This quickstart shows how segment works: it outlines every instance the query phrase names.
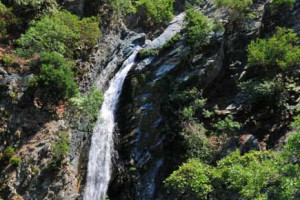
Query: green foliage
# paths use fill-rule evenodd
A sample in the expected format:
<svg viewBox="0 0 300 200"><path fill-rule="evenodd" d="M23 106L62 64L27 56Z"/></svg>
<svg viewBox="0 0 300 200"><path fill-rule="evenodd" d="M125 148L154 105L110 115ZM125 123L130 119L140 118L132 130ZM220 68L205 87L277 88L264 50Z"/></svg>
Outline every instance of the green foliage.
<svg viewBox="0 0 300 200"><path fill-rule="evenodd" d="M286 144L285 149L290 157L292 155L295 156L297 159L299 163L300 160L300 132L296 133L298 134L293 134L289 137L287 145Z"/></svg>
<svg viewBox="0 0 300 200"><path fill-rule="evenodd" d="M107 15L108 15L112 13L115 14L120 15L124 15L137 12L136 11L136 8L134 7L133 2L132 0L95 0L91 1L86 1L85 4L85 8L84 8L87 14L92 15L98 15L98 14L107 18L106 14ZM111 13L106 10L109 8L111 12L112 11Z"/></svg>
<svg viewBox="0 0 300 200"><path fill-rule="evenodd" d="M273 0L271 4L272 9L276 12L280 12L289 11L293 9L293 6L295 2L295 0Z"/></svg>
<svg viewBox="0 0 300 200"><path fill-rule="evenodd" d="M69 140L69 136L67 132L60 132L59 135L59 140L53 143L52 152L52 165L55 167L61 167L62 165L63 160L68 156L69 156L70 150Z"/></svg>
<svg viewBox="0 0 300 200"><path fill-rule="evenodd" d="M208 162L211 160L213 153L209 140L206 136L206 132L207 130L202 126L204 125L191 121L193 122L186 123L186 124L180 134L183 139L183 143L187 158L197 158L203 161L207 161Z"/></svg>
<svg viewBox="0 0 300 200"><path fill-rule="evenodd" d="M8 67L12 65L13 65L14 61L12 57L8 55L4 55L2 58L3 61L5 66Z"/></svg>
<svg viewBox="0 0 300 200"><path fill-rule="evenodd" d="M14 10L16 14L24 20L27 21L29 21L34 18L38 18L44 15L53 13L57 9L58 5L56 1L54 0L12 0L12 5Z"/></svg>
<svg viewBox="0 0 300 200"><path fill-rule="evenodd" d="M84 95L82 95L79 93L74 97L70 99L70 101L72 108L71 107L73 114L72 112L71 118L73 118L79 129L82 130L92 131L93 126L97 119L99 113L99 109L103 101L103 93L94 86L88 94ZM83 123L83 121L87 121L87 124Z"/></svg>
<svg viewBox="0 0 300 200"><path fill-rule="evenodd" d="M188 9L192 8L196 6L198 6L204 1L202 0L185 0L185 8Z"/></svg>
<svg viewBox="0 0 300 200"><path fill-rule="evenodd" d="M240 153L237 151L219 161L217 166L214 170L214 182L215 186L220 188L218 192L220 196L225 195L229 193L238 193L240 197L246 200L258 199L268 199L267 196L268 196L265 189L272 184L278 179L279 173L279 167L278 169L275 153L266 151L264 152L253 151L240 157ZM239 199L238 197L234 198L232 195L232 199Z"/></svg>
<svg viewBox="0 0 300 200"><path fill-rule="evenodd" d="M178 199L193 200L197 199L202 200L208 199L208 195L212 190L212 186L210 182L209 174L210 172L210 168L196 159L190 159L187 163L183 164L180 168L171 174L164 182L168 192L173 198L169 198L174 200Z"/></svg>
<svg viewBox="0 0 300 200"><path fill-rule="evenodd" d="M232 115L228 115L224 120L220 120L212 126L219 132L224 133L233 133L241 128L241 124L238 122L234 121L234 119Z"/></svg>
<svg viewBox="0 0 300 200"><path fill-rule="evenodd" d="M236 28L241 29L243 28L242 25L245 20L246 16L246 12L251 9L249 9L253 3L253 0L216 0L216 3L217 7L222 8L224 8L228 10L230 15L229 22L230 22L229 25L232 25L227 28L233 29Z"/></svg>
<svg viewBox="0 0 300 200"><path fill-rule="evenodd" d="M153 56L157 56L159 54L159 50L157 49L143 49L139 52L138 57L140 59L142 59Z"/></svg>
<svg viewBox="0 0 300 200"><path fill-rule="evenodd" d="M296 44L299 40L298 36L290 29L282 28L278 27L276 33L271 38L267 39L259 39L252 41L248 48L248 64L251 66L256 66L266 70L269 72L276 71L280 70L284 72L291 70L296 66L299 66L300 62L300 47Z"/></svg>
<svg viewBox="0 0 300 200"><path fill-rule="evenodd" d="M202 91L200 91L196 88L191 88L193 89L187 89L183 91L180 91L176 89L174 91L170 96L170 99L173 105L178 105L179 109L178 115L184 120L193 120L195 119L197 114L205 112L204 111L204 106L206 105L206 101L207 100L202 97Z"/></svg>
<svg viewBox="0 0 300 200"><path fill-rule="evenodd" d="M98 27L98 23L95 18L86 18L80 21L77 16L70 13L66 11L59 11L51 15L47 15L42 18L38 21L33 21L30 28L21 37L17 42L19 46L17 50L17 54L24 57L31 57L35 54L39 54L43 52L51 52L55 51L67 57L73 57L75 49L80 47L82 49L88 50L95 45L97 40L100 36L100 30Z"/></svg>
<svg viewBox="0 0 300 200"><path fill-rule="evenodd" d="M36 166L35 168L34 166L33 173L35 174L39 174L40 173L40 169Z"/></svg>
<svg viewBox="0 0 300 200"><path fill-rule="evenodd" d="M210 43L209 35L212 30L212 25L207 17L200 12L195 10L191 9L187 11L186 16L186 26L187 36L186 40L192 52L192 53L201 51L202 48Z"/></svg>
<svg viewBox="0 0 300 200"><path fill-rule="evenodd" d="M222 7L226 8L230 10L243 11L249 8L249 6L254 2L251 0L216 0L216 4L218 7Z"/></svg>
<svg viewBox="0 0 300 200"><path fill-rule="evenodd" d="M263 107L267 106L271 108L284 108L287 98L286 90L282 81L282 80L274 78L275 79L267 80L251 80L244 82L240 83L239 86L241 93L242 94L247 96L251 103L255 106L259 107L263 106Z"/></svg>
<svg viewBox="0 0 300 200"><path fill-rule="evenodd" d="M58 53L54 52L50 53L43 53L40 58L39 68L40 66L40 72L31 83L31 84L40 88L43 92L45 100L51 100L55 103L61 100L65 100L70 98L74 96L78 93L78 88L77 84L73 81L74 75L68 62Z"/></svg>
<svg viewBox="0 0 300 200"><path fill-rule="evenodd" d="M181 33L178 33L175 35L163 45L163 48L167 49L168 48L172 47L173 46L180 40L182 36Z"/></svg>
<svg viewBox="0 0 300 200"><path fill-rule="evenodd" d="M12 166L19 166L21 162L21 158L17 157L12 157L12 159L11 157L9 161Z"/></svg>
<svg viewBox="0 0 300 200"><path fill-rule="evenodd" d="M294 117L294 122L292 124L292 128L299 132L300 132L300 115Z"/></svg>
<svg viewBox="0 0 300 200"><path fill-rule="evenodd" d="M169 21L173 16L173 6L174 0L138 0L135 2L135 6L139 12L145 14L147 22L151 24L161 24L166 25Z"/></svg>
<svg viewBox="0 0 300 200"><path fill-rule="evenodd" d="M11 8L7 8L0 0L0 39L4 39L3 38L8 36L8 32L12 32L16 25L18 25L18 20L14 14L13 13Z"/></svg>
<svg viewBox="0 0 300 200"><path fill-rule="evenodd" d="M15 149L12 147L8 147L4 150L3 157L6 159L10 159L15 153Z"/></svg>

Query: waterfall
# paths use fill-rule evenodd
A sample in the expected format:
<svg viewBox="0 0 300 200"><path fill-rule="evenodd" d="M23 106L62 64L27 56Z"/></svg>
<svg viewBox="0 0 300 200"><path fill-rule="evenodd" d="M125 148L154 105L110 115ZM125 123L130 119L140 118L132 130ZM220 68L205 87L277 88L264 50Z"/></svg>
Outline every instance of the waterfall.
<svg viewBox="0 0 300 200"><path fill-rule="evenodd" d="M124 81L129 71L134 64L135 59L138 52L139 48L136 48L132 55L124 62L121 68L118 72L110 82L108 88L104 94L104 101L102 105L96 126L94 127L91 146L89 154L88 171L87 177L86 188L84 194L84 200L103 200L106 194L110 178L111 170L111 161L113 150L113 135L115 123L115 112Z"/></svg>

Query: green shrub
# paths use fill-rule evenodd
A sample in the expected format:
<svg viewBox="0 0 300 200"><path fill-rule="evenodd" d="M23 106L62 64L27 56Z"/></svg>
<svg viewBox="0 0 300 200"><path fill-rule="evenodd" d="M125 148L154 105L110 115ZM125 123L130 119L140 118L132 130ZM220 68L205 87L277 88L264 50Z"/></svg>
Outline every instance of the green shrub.
<svg viewBox="0 0 300 200"><path fill-rule="evenodd" d="M87 14L90 16L94 16L98 15L103 16L103 18L105 21L107 17L109 21L110 20L107 15L111 14L111 13L119 15L124 15L136 12L136 9L133 4L134 2L131 0L94 0L92 1L86 1L84 5L85 14ZM107 12L108 9L113 12Z"/></svg>
<svg viewBox="0 0 300 200"><path fill-rule="evenodd" d="M57 9L58 5L56 1L54 0L12 0L12 2L11 2L15 13L24 20L26 21L30 21L31 19L38 18L44 15L53 13Z"/></svg>
<svg viewBox="0 0 300 200"><path fill-rule="evenodd" d="M12 159L11 157L9 161L12 166L19 166L21 162L21 158L17 157L12 157Z"/></svg>
<svg viewBox="0 0 300 200"><path fill-rule="evenodd" d="M70 101L72 108L71 107L73 114L72 112L71 118L75 120L73 121L78 124L75 125L81 130L83 130L92 131L94 124L97 120L99 114L99 110L101 105L103 101L103 93L94 86L93 86L90 92L85 95L82 95L79 93L74 97L70 99ZM87 124L83 123L85 120Z"/></svg>
<svg viewBox="0 0 300 200"><path fill-rule="evenodd" d="M174 0L138 0L135 2L135 6L140 14L141 13L142 13L146 15L146 20L150 26L154 24L162 24L164 25L169 23L169 21L173 16L173 6Z"/></svg>
<svg viewBox="0 0 300 200"><path fill-rule="evenodd" d="M192 200L199 199L208 199L208 194L212 191L212 187L209 176L210 172L209 173L210 168L196 159L190 159L187 163L183 164L180 168L172 173L164 182L168 193L171 197L167 199L175 199L173 200L179 199Z"/></svg>
<svg viewBox="0 0 300 200"><path fill-rule="evenodd" d="M208 131L204 128L202 124L199 124L195 122L189 122L187 123L186 123L183 129L180 133L180 134L183 139L182 143L183 143L187 158L197 158L203 161L207 161L208 162L211 160L213 153L209 140L206 136L206 133Z"/></svg>
<svg viewBox="0 0 300 200"><path fill-rule="evenodd" d="M204 1L202 0L185 0L185 8L188 9L192 8L193 7L198 6Z"/></svg>
<svg viewBox="0 0 300 200"><path fill-rule="evenodd" d="M289 11L293 9L293 6L295 2L295 0L273 0L271 4L271 6L273 10L273 11L278 12L282 12Z"/></svg>
<svg viewBox="0 0 300 200"><path fill-rule="evenodd" d="M50 53L43 53L40 58L39 67L40 65L40 71L33 82L36 86L42 90L45 100L51 100L55 103L61 100L66 100L74 96L78 93L78 88L77 84L73 81L74 75L68 62L58 53L54 52Z"/></svg>
<svg viewBox="0 0 300 200"><path fill-rule="evenodd" d="M300 132L299 132L295 134L292 134L288 139L287 146L286 144L285 148L288 152L289 156L292 155L293 155L297 158L299 163L300 163Z"/></svg>
<svg viewBox="0 0 300 200"><path fill-rule="evenodd" d="M209 35L212 30L212 25L207 17L200 12L195 10L189 10L187 11L186 16L186 22L187 36L186 41L189 46L192 53L201 51L202 48L210 43Z"/></svg>
<svg viewBox="0 0 300 200"><path fill-rule="evenodd" d="M292 128L299 132L300 132L300 115L294 117L294 121L292 123Z"/></svg>
<svg viewBox="0 0 300 200"><path fill-rule="evenodd" d="M148 57L155 56L157 56L159 54L159 50L157 49L143 49L139 52L138 57L140 59L144 59Z"/></svg>
<svg viewBox="0 0 300 200"><path fill-rule="evenodd" d="M33 172L33 174L39 174L40 173L40 169L38 167L34 167Z"/></svg>
<svg viewBox="0 0 300 200"><path fill-rule="evenodd" d="M61 167L64 159L68 156L70 152L69 137L68 133L63 131L59 133L59 140L53 143L52 152L52 165L55 167Z"/></svg>
<svg viewBox="0 0 300 200"><path fill-rule="evenodd" d="M19 47L16 51L18 55L25 57L31 57L35 54L39 54L43 52L51 52L55 51L67 57L72 57L74 54L74 50L79 47L84 50L88 50L96 44L97 40L100 36L100 30L98 26L98 23L95 18L86 18L80 21L77 16L70 13L66 11L55 12L53 15L47 15L42 18L38 21L33 21L30 28L21 37L17 42Z"/></svg>
<svg viewBox="0 0 300 200"><path fill-rule="evenodd" d="M15 153L15 149L12 147L7 147L4 151L3 156L5 157L3 158L10 159Z"/></svg>
<svg viewBox="0 0 300 200"><path fill-rule="evenodd" d="M266 80L252 80L240 83L239 86L240 92L247 97L251 104L255 106L260 107L281 108L284 108L285 105L287 100L287 93L283 83L282 80L278 79L274 78L276 79Z"/></svg>
<svg viewBox="0 0 300 200"><path fill-rule="evenodd" d="M216 0L216 5L219 7L223 7L228 9L232 11L234 10L236 11L240 11L240 12L244 11L249 8L249 6L254 2L251 0Z"/></svg>
<svg viewBox="0 0 300 200"><path fill-rule="evenodd" d="M259 199L268 199L268 194L266 188L271 186L278 178L279 174L279 170L277 162L275 158L275 153L266 151L262 152L254 151L241 156L239 150L229 155L223 159L218 162L217 166L214 170L213 176L214 178L214 184L215 188L219 188L217 192L221 199L231 194L232 199L239 199L241 198L246 200ZM232 195L234 194L238 194L238 196Z"/></svg>
<svg viewBox="0 0 300 200"><path fill-rule="evenodd" d="M242 25L245 19L247 11L250 10L251 5L253 4L253 0L216 0L216 3L217 7L222 8L224 8L228 10L230 15L229 22L230 22L229 25L232 25L228 28L235 29L233 28L241 29L243 28Z"/></svg>
<svg viewBox="0 0 300 200"><path fill-rule="evenodd" d="M2 58L3 61L6 67L7 66L8 67L13 65L14 61L12 57L8 55L4 55Z"/></svg>
<svg viewBox="0 0 300 200"><path fill-rule="evenodd" d="M1 39L8 36L8 32L10 32L15 31L16 27L14 27L18 25L19 21L13 13L11 8L7 8L0 0L0 39Z"/></svg>
<svg viewBox="0 0 300 200"><path fill-rule="evenodd" d="M235 131L236 131L240 129L241 128L241 124L238 122L234 121L234 119L232 115L228 115L224 120L220 120L212 126L219 132L222 133L233 133L234 135Z"/></svg>
<svg viewBox="0 0 300 200"><path fill-rule="evenodd" d="M300 48L297 44L299 38L293 30L279 27L276 32L271 38L267 39L259 39L252 41L248 48L248 64L251 66L256 66L268 71L269 72L281 70L283 72L292 70L294 66L299 66L300 62L300 58L299 56L300 52Z"/></svg>
<svg viewBox="0 0 300 200"><path fill-rule="evenodd" d="M178 33L175 35L164 44L163 47L163 48L167 49L165 48L169 48L173 46L180 40L182 36L181 33Z"/></svg>

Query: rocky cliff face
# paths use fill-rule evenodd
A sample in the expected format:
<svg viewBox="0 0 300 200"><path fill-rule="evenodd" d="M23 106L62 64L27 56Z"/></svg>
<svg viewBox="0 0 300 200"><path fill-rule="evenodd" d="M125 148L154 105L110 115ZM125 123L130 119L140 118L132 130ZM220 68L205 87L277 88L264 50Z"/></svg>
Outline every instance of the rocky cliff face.
<svg viewBox="0 0 300 200"><path fill-rule="evenodd" d="M97 82L101 82L102 88L106 89L107 83L132 51L133 46L147 43L149 48L161 48L159 55L138 61L126 79L120 101L118 112L118 128L116 132L116 153L114 161L114 170L109 190L110 200L135 199L140 200L163 199L163 181L183 160L177 149L175 119L168 109L168 97L176 87L187 86L201 86L208 99L210 107L218 106L220 111L237 113L243 105L243 101L232 86L235 78L239 78L246 70L246 47L251 39L269 34L277 25L287 25L300 34L300 3L296 4L293 11L271 20L267 0L255 0L250 12L256 15L243 21L239 30L227 28L225 32L221 31L211 35L211 45L200 54L193 56L192 63L185 63L187 48L184 42L185 34L172 48L162 48L160 45L177 32L181 30L183 25L183 15L175 20L171 29L166 31L164 36L151 43L147 42L145 34L140 34L130 31L123 24L106 32L94 50L88 61L78 61L86 70L84 77L80 84L81 90L85 91ZM7 144L15 148L16 155L23 159L18 167L8 166L4 163L0 163L1 174L0 178L1 186L1 196L7 199L18 199L22 198L26 200L55 199L82 199L82 192L84 187L91 133L77 130L69 124L69 120L60 115L66 108L60 107L55 108L56 113L50 113L43 110L38 99L32 100L32 94L26 92L30 74L7 73L0 67L0 148L2 152ZM57 133L61 131L67 131L71 139L71 152L70 157L65 159L66 165L63 169L53 171L49 166L51 155L51 146L58 138ZM224 26L229 27L228 13L215 8L212 1L206 1L200 8L208 17L221 20ZM269 128L275 132L268 144L275 143L284 133L285 124L281 127ZM65 3L66 7L70 6L78 12L85 12L81 1ZM227 149L236 149L240 145L232 140ZM182 8L182 1L177 1L177 6Z"/></svg>
<svg viewBox="0 0 300 200"><path fill-rule="evenodd" d="M191 66L184 62L184 57L187 49L183 42L185 35L170 49L162 49L158 56L150 57L138 62L126 80L120 102L118 114L119 140L116 145L119 155L115 162L116 167L109 193L111 199L141 199L145 200L156 199L168 199L163 196L163 180L183 161L178 150L175 123L174 118L167 108L167 99L176 87L200 86L208 97L208 103L212 108L217 105L222 112L237 113L243 105L243 101L233 87L234 79L240 77L246 68L246 47L252 39L261 36L277 26L284 20L275 21L270 25L269 7L267 1L256 0L251 8L251 13L254 13L255 17L248 17L239 25L240 29L231 29L228 19L228 13L216 9L209 0L201 7L201 11L211 18L220 19L226 28L225 32L220 31L211 36L212 44L199 55L194 55ZM223 151L232 150L240 147L239 143L231 140ZM299 14L297 5L291 15L286 15L284 19L295 18ZM251 136L254 143L249 141L249 148L258 148L256 139ZM299 26L291 21L290 27L297 31Z"/></svg>

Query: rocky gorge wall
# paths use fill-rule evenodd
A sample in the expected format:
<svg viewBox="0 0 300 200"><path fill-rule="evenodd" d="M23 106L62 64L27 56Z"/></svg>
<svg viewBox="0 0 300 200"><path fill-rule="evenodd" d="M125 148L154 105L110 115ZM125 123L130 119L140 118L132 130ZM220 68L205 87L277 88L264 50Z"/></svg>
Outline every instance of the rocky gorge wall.
<svg viewBox="0 0 300 200"><path fill-rule="evenodd" d="M251 10L256 15L242 23L240 30L226 29L210 36L212 42L210 46L198 55L194 56L189 66L184 61L187 46L184 42L185 35L184 30L180 40L172 48L163 48L158 55L138 61L126 79L118 108L118 120L115 145L116 149L112 179L108 194L111 200L134 199L138 200L165 199L163 192L163 181L183 160L177 148L175 119L168 109L167 98L173 91L174 87L179 85L183 87L201 86L208 99L210 106L219 105L219 110L235 113L243 106L243 101L232 86L235 77L241 76L246 68L246 47L253 38L268 35L276 26L285 25L294 29L299 35L300 3L295 4L294 10L287 15L283 15L271 20L267 0L255 0ZM26 200L55 199L82 199L82 192L84 188L91 133L77 130L68 122L72 120L65 118L59 114L65 109L60 107L55 108L56 113L51 113L43 110L38 99L31 101L32 97L25 93L30 74L14 73L8 73L0 67L0 107L1 120L0 151L8 144L16 149L16 155L22 158L22 162L17 168L9 167L1 167L2 175L0 176L1 196L8 199L18 199L22 198ZM133 32L120 22L119 26L105 31L102 38L87 61L78 61L78 65L83 65L87 69L80 84L80 89L85 92L95 83L100 81L103 89L107 87L108 82L126 59L132 52L134 45L142 45L149 42L145 34ZM52 143L58 139L57 133L66 130L71 138L71 150L70 157L66 158L66 167L57 171L53 171L49 168L51 148ZM228 13L215 8L212 1L208 0L200 8L205 15L220 20L224 26L228 26ZM65 2L78 12L83 12L82 2L78 0L78 4L73 2ZM271 142L275 143L282 135L282 129L277 128ZM224 150L240 148L240 144L232 141ZM178 1L178 7L182 7L182 2ZM181 28L182 22L177 28Z"/></svg>

